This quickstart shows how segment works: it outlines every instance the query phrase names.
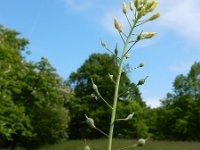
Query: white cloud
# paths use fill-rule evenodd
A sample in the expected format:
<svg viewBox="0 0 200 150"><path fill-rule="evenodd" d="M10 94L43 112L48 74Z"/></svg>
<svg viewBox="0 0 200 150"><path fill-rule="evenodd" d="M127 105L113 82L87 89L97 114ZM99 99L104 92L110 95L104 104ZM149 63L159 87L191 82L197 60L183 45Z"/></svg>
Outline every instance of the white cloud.
<svg viewBox="0 0 200 150"><path fill-rule="evenodd" d="M194 42L198 42L200 38L200 11L199 7L200 5L200 1L198 0L166 0L158 0L159 4L158 8L161 13L160 24L160 26L164 29L169 29L174 31L182 36L187 39Z"/></svg>
<svg viewBox="0 0 200 150"><path fill-rule="evenodd" d="M122 24L123 28L123 32L127 34L128 34L130 27L127 20L125 16L122 12L120 7L116 7L115 9L110 10L110 11L105 13L102 18L101 22L103 27L109 32L115 36L117 36L119 37L118 31L115 29L114 24L114 18L116 17L120 24ZM135 48L137 49L141 49L145 47L147 47L155 43L155 38L151 39L153 40L148 40L142 41L142 43L138 45L136 43ZM133 18L133 12L132 14L129 10L128 15L128 17L130 21L132 21L131 18ZM133 32L138 34L140 33L142 29L140 28L135 28L137 29ZM145 30L150 30L151 32L151 28L147 27L145 27Z"/></svg>
<svg viewBox="0 0 200 150"><path fill-rule="evenodd" d="M159 5L155 12L157 11L161 12L161 16L158 20L154 25L158 27L162 30L165 30L174 32L191 42L199 43L200 35L200 8L199 10L200 4L200 0L158 0ZM124 26L124 27L126 31L128 26L127 23L126 19L124 16L121 11L121 6L120 4L117 6L113 6L112 10L111 7L102 17L102 23L106 30L110 31L110 32L115 34L117 33L114 28L113 25L113 19L116 15L117 16L119 20ZM152 23L151 26L147 24L145 27L150 28L152 28Z"/></svg>
<svg viewBox="0 0 200 150"><path fill-rule="evenodd" d="M85 1L81 0L61 0L59 1L63 2L67 10L80 11L86 10L90 8L91 8L91 7L93 4L93 0L83 0Z"/></svg>
<svg viewBox="0 0 200 150"><path fill-rule="evenodd" d="M160 98L156 97L151 97L153 98L146 98L144 99L148 107L149 105L151 108L155 108L161 106L160 102Z"/></svg>
<svg viewBox="0 0 200 150"><path fill-rule="evenodd" d="M184 73L188 71L189 71L190 67L191 69L192 63L186 63L188 64L183 63L185 64L175 64L169 67L169 70L173 72L177 73L181 74L179 73Z"/></svg>

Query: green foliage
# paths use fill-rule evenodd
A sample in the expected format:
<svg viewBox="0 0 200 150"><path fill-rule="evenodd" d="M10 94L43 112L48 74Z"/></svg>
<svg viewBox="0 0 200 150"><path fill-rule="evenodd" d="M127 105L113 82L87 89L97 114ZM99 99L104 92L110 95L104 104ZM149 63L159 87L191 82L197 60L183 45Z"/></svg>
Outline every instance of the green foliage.
<svg viewBox="0 0 200 150"><path fill-rule="evenodd" d="M69 94L69 90L62 79L57 75L55 71L46 59L42 58L40 62L34 63L25 62L24 56L22 56L22 52L26 51L27 40L17 37L19 33L15 31L3 28L3 26L0 26L0 146L14 146L18 145L31 146L29 145L35 146L46 143L52 143L61 138L66 138L67 134L67 127L69 119L68 110L63 106L67 105Z"/></svg>
<svg viewBox="0 0 200 150"><path fill-rule="evenodd" d="M200 128L200 93L200 62L195 62L191 68L191 69L187 76L183 75L178 75L175 80L173 86L174 84L174 93L168 93L166 98L163 101L162 99L162 103L163 107L158 110L157 123L157 132L159 132L159 137L162 138L166 139L189 140L199 140L200 136L198 132L197 132Z"/></svg>
<svg viewBox="0 0 200 150"><path fill-rule="evenodd" d="M25 114L25 109L23 106L19 106L15 105L8 93L7 95L5 91L1 91L0 96L1 103L0 104L0 137L1 137L0 141L0 145L4 145L5 144L4 141L10 141L14 140L14 136L16 136L16 135L21 138L32 137L32 127L30 123L30 119L28 115L27 117Z"/></svg>
<svg viewBox="0 0 200 150"><path fill-rule="evenodd" d="M71 105L70 114L71 120L69 128L69 134L70 138L95 138L103 136L96 131L89 129L85 122L86 118L85 118L84 114L87 114L95 120L95 126L100 127L103 131L108 132L110 118L111 117L107 115L112 112L111 111L108 106L104 104L104 103L96 94L92 87L91 77L96 85L97 85L100 92L108 102L111 104L113 98L114 88L114 84L109 77L109 74L113 76L114 81L117 75L118 63L114 55L102 54L92 54L77 71L71 74L69 79L69 83L74 90L75 97L70 101ZM138 89L135 84L131 83L126 74L127 73L123 73L119 90L121 94L120 98L122 102L121 103L131 101L133 100L138 102L140 104L137 104L140 108L145 106L145 103L141 100L140 93ZM127 109L128 113L131 113L128 105L124 105L124 109ZM116 130L116 137L120 133ZM132 88L129 93L126 90ZM131 136L131 134L123 136ZM123 109L118 111L124 111Z"/></svg>
<svg viewBox="0 0 200 150"><path fill-rule="evenodd" d="M119 118L124 118L129 114L134 112L134 115L132 119L126 121L122 121L116 122L115 126L115 130L116 130L114 134L116 137L129 138L138 138L142 137L146 138L149 136L148 133L148 128L145 121L144 117L144 113L146 110L145 108L141 107L137 101L132 101L123 101L118 103L118 105L117 112L118 112L116 117Z"/></svg>

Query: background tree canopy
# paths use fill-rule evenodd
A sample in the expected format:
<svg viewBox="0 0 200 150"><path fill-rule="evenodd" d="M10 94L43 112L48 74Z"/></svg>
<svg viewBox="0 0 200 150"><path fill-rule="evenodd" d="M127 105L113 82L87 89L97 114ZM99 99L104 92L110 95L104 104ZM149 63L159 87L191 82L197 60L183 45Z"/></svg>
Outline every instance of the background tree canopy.
<svg viewBox="0 0 200 150"><path fill-rule="evenodd" d="M61 139L94 138L102 137L103 135L92 129L85 123L85 114L94 119L96 126L107 132L109 127L110 116L108 115L111 111L107 105L98 97L92 87L91 78L97 86L102 96L112 105L114 88L114 84L109 75L113 75L114 81L118 72L118 62L115 55L101 54L93 54L78 68L76 72L71 73L68 81L64 81L56 72L47 59L43 58L38 62L29 62L25 60L26 53L29 53L26 48L29 42L23 38L19 38L19 33L13 30L7 29L0 25L0 147L10 147L21 146L32 147L50 143L54 143ZM161 100L162 106L158 108L152 109L146 106L145 102L142 100L140 92L136 85L132 83L125 72L123 72L120 87L120 94L117 112L117 118L126 118L131 112L136 112L132 120L116 123L114 137L123 138L151 137L155 139L194 140L200 140L200 135L198 131L200 130L200 62L195 62L187 75L180 74L176 77L173 84L173 92L167 94L166 98Z"/></svg>
<svg viewBox="0 0 200 150"><path fill-rule="evenodd" d="M76 72L71 73L69 80L70 85L74 90L75 97L71 101L71 107L70 112L71 120L69 129L69 134L70 138L85 138L83 137L92 138L101 137L101 135L95 131L91 130L85 123L85 118L84 114L90 116L95 119L97 126L100 126L103 131L108 132L110 119L109 115L111 111L107 105L105 105L103 101L95 95L95 91L93 90L92 85L91 78L97 86L100 92L107 101L108 103L112 104L114 89L114 84L109 77L109 74L112 75L114 80L117 75L118 71L118 63L116 58L114 55L102 54L92 54L83 64ZM120 91L121 95L119 99L120 106L118 110L118 117L122 117L131 113L137 109L139 110L145 107L145 103L142 101L139 90L134 83L131 83L125 72L122 75L119 92ZM121 135L122 137L126 136L127 137L131 137L139 135L141 133L133 134L127 131L128 130L122 127L121 128L125 129L122 131L117 129L115 135ZM134 129L133 122L125 125L133 129ZM137 124L135 120L135 128L138 128ZM143 132L146 134L147 129ZM143 129L146 129L145 124ZM121 113L125 111L125 114ZM129 92L126 91L129 89ZM139 116L139 114L138 117L143 118ZM136 107L132 106L135 105Z"/></svg>
<svg viewBox="0 0 200 150"><path fill-rule="evenodd" d="M12 30L6 29L2 26L0 26L0 146L13 145L37 145L55 142L59 138L67 135L67 131L66 131L69 119L68 110L64 106L68 99L69 94L69 90L62 79L57 75L55 71L46 59L42 58L40 62L34 63L26 62L24 56L22 56L22 51L26 52L27 40L22 38L18 38L19 33Z"/></svg>
<svg viewBox="0 0 200 150"><path fill-rule="evenodd" d="M174 84L173 82L174 92L172 93L168 93L166 98L161 101L162 103L162 107L156 110L158 114L157 118L156 123L156 128L154 128L155 135L157 135L157 138L165 139L188 140L198 140L200 139L200 135L198 131L200 130L200 62L195 62L192 66L188 74L186 75L178 75L175 79Z"/></svg>

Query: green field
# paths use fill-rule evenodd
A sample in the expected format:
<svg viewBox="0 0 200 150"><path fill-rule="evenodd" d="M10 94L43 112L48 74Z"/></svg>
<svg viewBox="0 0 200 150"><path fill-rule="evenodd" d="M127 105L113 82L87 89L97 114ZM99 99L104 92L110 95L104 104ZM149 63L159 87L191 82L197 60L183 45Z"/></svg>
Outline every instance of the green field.
<svg viewBox="0 0 200 150"><path fill-rule="evenodd" d="M139 147L131 148L133 149L144 150L200 150L200 143L198 142L177 142L159 141L155 141L149 140L145 146L143 147ZM84 140L76 140L72 141L62 142L61 143L54 145L46 146L39 149L40 150L83 150L84 146ZM91 150L105 150L107 149L106 146L107 141L105 140L88 140L87 143L91 148ZM115 139L114 141L113 150L116 150L122 147L134 144L135 141L131 140L123 140ZM127 149L130 150L132 150L131 149Z"/></svg>

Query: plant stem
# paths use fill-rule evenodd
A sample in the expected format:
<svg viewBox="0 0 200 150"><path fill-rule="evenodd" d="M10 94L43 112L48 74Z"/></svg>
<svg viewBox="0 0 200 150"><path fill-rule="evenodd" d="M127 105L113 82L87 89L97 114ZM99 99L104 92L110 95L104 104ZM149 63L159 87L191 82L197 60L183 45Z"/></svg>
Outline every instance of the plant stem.
<svg viewBox="0 0 200 150"><path fill-rule="evenodd" d="M97 127L93 128L95 129L107 137L109 136L104 132L98 128Z"/></svg>
<svg viewBox="0 0 200 150"><path fill-rule="evenodd" d="M132 33L136 25L137 21L137 19L134 23L134 24L131 28L127 38L124 44L124 46L122 54L120 61L120 63L118 73L115 89L113 106L111 119L110 126L108 141L108 150L112 150L112 142L113 136L114 124L116 113L117 104L118 100L118 95L119 87L121 76L123 65L123 61L125 57L124 53L125 55L127 48L127 47L129 43Z"/></svg>

